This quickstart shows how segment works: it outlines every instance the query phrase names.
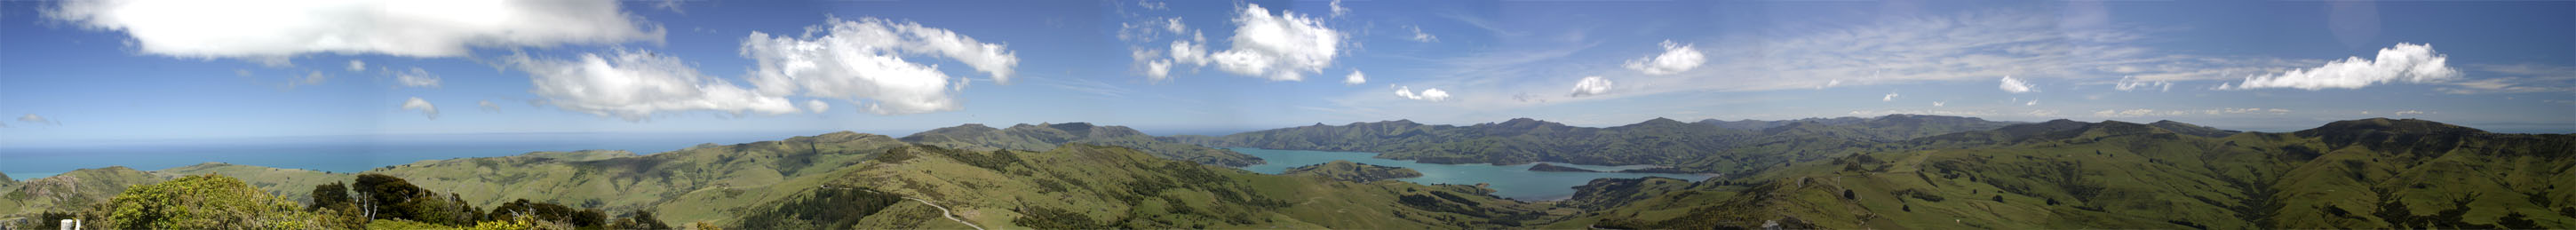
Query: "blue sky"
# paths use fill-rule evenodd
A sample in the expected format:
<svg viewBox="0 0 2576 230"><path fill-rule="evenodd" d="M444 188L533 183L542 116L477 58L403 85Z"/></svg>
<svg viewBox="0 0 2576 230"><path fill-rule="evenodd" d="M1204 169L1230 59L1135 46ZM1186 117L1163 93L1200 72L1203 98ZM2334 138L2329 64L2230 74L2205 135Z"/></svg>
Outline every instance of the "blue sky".
<svg viewBox="0 0 2576 230"><path fill-rule="evenodd" d="M451 1L224 1L82 0L0 2L0 115L0 144L100 143L124 140L437 133L855 131L896 134L969 123L1089 122L1136 127L1154 134L1211 134L1291 126L1405 119L1438 124L1472 124L1527 117L1586 126L1615 126L1654 118L1767 120L1904 113L1969 116L2000 120L2175 120L2235 129L2289 132L2337 120L2377 117L2421 118L2507 132L2576 133L2576 21L2576 1L1975 1L1001 1L505 1L486 5Z"/></svg>

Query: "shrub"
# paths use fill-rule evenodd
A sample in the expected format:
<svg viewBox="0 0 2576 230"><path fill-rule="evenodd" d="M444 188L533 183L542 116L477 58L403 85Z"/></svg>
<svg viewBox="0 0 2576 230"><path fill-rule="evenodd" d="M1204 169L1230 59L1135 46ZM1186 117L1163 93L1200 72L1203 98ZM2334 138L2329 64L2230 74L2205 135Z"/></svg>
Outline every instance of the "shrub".
<svg viewBox="0 0 2576 230"><path fill-rule="evenodd" d="M350 228L355 226L323 226L329 219L303 210L294 202L274 197L237 179L208 174L188 176L156 184L130 187L116 195L101 207L110 210L104 225L114 229L289 229Z"/></svg>

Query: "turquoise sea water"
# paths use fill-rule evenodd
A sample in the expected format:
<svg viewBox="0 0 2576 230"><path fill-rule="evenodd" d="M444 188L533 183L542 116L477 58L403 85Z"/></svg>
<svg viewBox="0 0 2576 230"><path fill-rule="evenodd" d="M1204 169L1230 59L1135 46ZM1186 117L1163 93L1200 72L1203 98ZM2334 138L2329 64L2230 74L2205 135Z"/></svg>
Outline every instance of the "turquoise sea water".
<svg viewBox="0 0 2576 230"><path fill-rule="evenodd" d="M789 137L819 135L823 131L803 132L644 133L530 133L325 136L141 142L126 144L74 146L0 146L0 172L15 180L26 180L45 177L77 169L122 166L147 171L211 162L336 172L359 172L379 167L404 164L424 160L517 155L535 151L626 150L642 155L676 150L704 143L729 144L785 139Z"/></svg>
<svg viewBox="0 0 2576 230"><path fill-rule="evenodd" d="M1640 178L1650 176L1665 177L1697 181L1710 176L1695 174L1588 172L1547 172L1526 170L1533 164L1505 165L1477 164L1433 164L1410 161L1373 158L1377 153L1288 150L1277 150L1250 148L1227 148L1235 151L1263 158L1267 164L1247 166L1242 169L1261 173L1276 174L1294 167L1325 163L1335 160L1343 160L1374 165L1410 168L1423 173L1422 177L1399 179L1403 181L1425 184L1467 184L1488 183L1489 187L1496 190L1495 195L1520 200L1556 200L1570 197L1574 192L1574 187L1583 185L1594 179L1605 178ZM1651 166L1605 166L1550 163L1551 164L1602 171L1609 171L1655 167Z"/></svg>

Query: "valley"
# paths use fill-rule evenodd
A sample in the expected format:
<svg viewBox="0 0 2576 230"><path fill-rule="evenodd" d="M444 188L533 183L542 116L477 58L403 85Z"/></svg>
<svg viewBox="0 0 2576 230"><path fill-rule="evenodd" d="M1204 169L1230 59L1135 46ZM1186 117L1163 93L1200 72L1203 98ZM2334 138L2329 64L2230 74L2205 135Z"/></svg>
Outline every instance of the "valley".
<svg viewBox="0 0 2576 230"><path fill-rule="evenodd" d="M400 179L420 190L448 195L457 207L506 207L532 202L600 212L602 220L645 216L681 228L805 229L862 228L1015 229L1180 228L1412 229L1565 228L1642 229L1785 226L1791 228L2200 228L2567 228L2576 224L2576 192L2555 188L2576 185L2576 136L2561 134L2503 134L2423 120L2366 119L2331 122L2312 129L2285 133L2236 132L2177 122L2001 122L1965 117L1894 115L1886 117L1684 123L1666 118L1607 128L1577 127L1526 119L1466 126L1425 125L1399 121L1285 128L1221 136L1151 136L1123 127L1081 123L1020 125L999 129L969 124L900 137L844 132L644 154L616 151L537 152L511 156L435 160L343 173L212 163L150 171L111 166L0 183L0 220L20 227L52 214L99 211L127 189L206 174L231 178L277 199L316 205L318 188L375 174ZM447 226L509 220L489 217Z"/></svg>

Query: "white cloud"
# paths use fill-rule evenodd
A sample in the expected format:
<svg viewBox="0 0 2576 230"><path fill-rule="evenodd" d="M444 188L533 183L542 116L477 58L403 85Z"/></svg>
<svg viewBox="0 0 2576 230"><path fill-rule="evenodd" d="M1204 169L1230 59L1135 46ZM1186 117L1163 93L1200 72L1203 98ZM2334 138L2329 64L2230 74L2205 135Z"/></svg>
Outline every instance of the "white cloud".
<svg viewBox="0 0 2576 230"><path fill-rule="evenodd" d="M806 100L805 105L807 110L818 114L829 110L829 103L819 100Z"/></svg>
<svg viewBox="0 0 2576 230"><path fill-rule="evenodd" d="M435 88L440 88L442 84L441 78L435 75L430 74L423 69L415 67L408 71L396 73L396 78L398 82L404 86L412 87Z"/></svg>
<svg viewBox="0 0 2576 230"><path fill-rule="evenodd" d="M2497 77L2451 82L2451 86L2440 88L2439 91L2452 94L2519 93L2552 92L2569 92L2576 91L2576 67L2534 64L2517 64L2513 65L2469 65L2473 69L2494 73Z"/></svg>
<svg viewBox="0 0 2576 230"><path fill-rule="evenodd" d="M494 112L499 112L500 108L497 104L492 102L488 100L479 100L477 103L482 110Z"/></svg>
<svg viewBox="0 0 2576 230"><path fill-rule="evenodd" d="M1166 30L1171 33L1178 34L1185 33L1187 30L1186 24L1182 23L1182 18L1178 17L1166 18L1166 22L1164 25Z"/></svg>
<svg viewBox="0 0 2576 230"><path fill-rule="evenodd" d="M365 64L363 61L354 59L350 60L348 65L347 70L352 72L365 71Z"/></svg>
<svg viewBox="0 0 2576 230"><path fill-rule="evenodd" d="M1138 3L1140 6L1146 9L1157 10L1167 10L1167 3L1161 2L1156 2L1140 0Z"/></svg>
<svg viewBox="0 0 2576 230"><path fill-rule="evenodd" d="M1351 10L1347 8L1342 5L1342 0L1333 0L1328 3L1331 13L1331 17L1337 18L1342 17L1348 14Z"/></svg>
<svg viewBox="0 0 2576 230"><path fill-rule="evenodd" d="M2207 115L2243 114L2269 114L2276 115L2289 113L2291 110L2275 108L2265 109L2267 108L2219 108L2217 109L2212 109L2202 110L2201 113Z"/></svg>
<svg viewBox="0 0 2576 230"><path fill-rule="evenodd" d="M772 37L766 33L754 32L744 42L741 55L757 60L758 66L748 80L760 90L757 94L773 96L800 95L848 100L863 105L866 111L879 114L910 114L958 110L960 106L950 91L965 87L966 78L953 79L935 67L902 59L902 54L933 55L963 62L982 72L990 73L994 81L1007 83L1018 59L1001 44L979 43L975 39L938 28L925 27L915 23L866 18L853 21L832 18L823 26L810 28L804 37Z"/></svg>
<svg viewBox="0 0 2576 230"><path fill-rule="evenodd" d="M2095 112L2094 115L2100 117L2133 117L2157 115L2166 115L2164 116L2181 115L2185 113L2182 111L2167 111L2161 112L2151 109L2131 109L2129 110L2104 110Z"/></svg>
<svg viewBox="0 0 2576 230"><path fill-rule="evenodd" d="M1358 70L1353 70L1350 74L1346 76L1344 83L1347 85L1356 85L1366 83L1366 78L1362 72Z"/></svg>
<svg viewBox="0 0 2576 230"><path fill-rule="evenodd" d="M2394 113L2395 116L2403 116L2412 115L2422 114L2426 113L2421 111L2415 110L2407 110L2403 111L2399 111Z"/></svg>
<svg viewBox="0 0 2576 230"><path fill-rule="evenodd" d="M531 74L532 93L544 98L544 102L568 110L602 116L613 116L629 121L643 121L661 113L695 111L717 111L739 115L747 113L782 114L799 111L781 95L767 94L736 86L719 78L704 76L677 58L645 52L621 51L606 57L596 54L584 54L576 60L542 60L522 55L509 57L505 61L514 68Z"/></svg>
<svg viewBox="0 0 2576 230"><path fill-rule="evenodd" d="M314 53L374 54L416 57L446 57L467 55L471 47L543 47L564 44L604 44L634 41L660 41L665 33L659 26L637 22L641 18L623 11L615 0L472 1L324 0L253 0L227 1L163 0L71 0L42 12L47 18L65 21L88 29L125 32L142 53L185 58L243 58L278 65L295 55Z"/></svg>
<svg viewBox="0 0 2576 230"><path fill-rule="evenodd" d="M1580 97L1584 96L1606 94L1614 87L1614 82L1610 81L1603 77L1597 76L1590 76L1580 79L1574 86L1569 97Z"/></svg>
<svg viewBox="0 0 2576 230"><path fill-rule="evenodd" d="M324 75L319 71L312 71L301 77L297 77L287 85L291 87L302 85L318 85L324 83L329 79L329 75Z"/></svg>
<svg viewBox="0 0 2576 230"><path fill-rule="evenodd" d="M58 121L52 120L45 117L33 114L26 114L16 119L21 122L40 124L60 125L61 123Z"/></svg>
<svg viewBox="0 0 2576 230"><path fill-rule="evenodd" d="M2170 91L2172 84L2168 82L2160 80L2143 80L2131 75L2130 77L2123 77L2114 84L2115 90L2126 91L2130 91L2138 89L2156 88L2160 91Z"/></svg>
<svg viewBox="0 0 2576 230"><path fill-rule="evenodd" d="M1436 88L1431 88L1423 90L1417 93L1409 89L1409 87L1399 87L1396 92L1396 95L1402 98L1438 102L1447 101L1450 96L1447 92Z"/></svg>
<svg viewBox="0 0 2576 230"><path fill-rule="evenodd" d="M1900 95L1896 93L1890 93L1885 95L1882 99L1883 102L1889 102L1893 101L1893 99L1898 97Z"/></svg>
<svg viewBox="0 0 2576 230"><path fill-rule="evenodd" d="M1168 60L1153 60L1147 62L1146 69L1145 71L1150 80L1155 80L1157 81L1167 79L1173 63Z"/></svg>
<svg viewBox="0 0 2576 230"><path fill-rule="evenodd" d="M428 118L434 120L439 117L439 111L434 105L418 97L412 97L402 103L400 107L404 110L419 110Z"/></svg>
<svg viewBox="0 0 2576 230"><path fill-rule="evenodd" d="M1693 44L1682 44L1667 40L1659 44L1666 50L1658 55L1631 60L1625 63L1623 67L1652 75L1666 75L1678 73L1698 68L1707 61L1706 56L1700 51L1695 48Z"/></svg>
<svg viewBox="0 0 2576 230"><path fill-rule="evenodd" d="M2402 43L2393 47L2381 49L2374 59L2363 59L2359 57L2350 57L2343 60L2330 62L2320 67L2291 71L2275 75L2249 77L2234 87L2243 89L2260 88L2293 88L2311 90L2333 88L2356 89L2375 84L2390 82L2438 82L2460 78L2460 72L2446 66L2447 56L2435 52L2429 44L2423 45Z"/></svg>
<svg viewBox="0 0 2576 230"><path fill-rule="evenodd" d="M1946 105L1946 101L1934 101L1936 102L1932 102L1932 106L1938 107L1942 107Z"/></svg>
<svg viewBox="0 0 2576 230"><path fill-rule="evenodd" d="M1411 40L1419 42L1438 42L1437 36L1423 32L1420 27L1416 26L1408 26L1407 28L1411 30L1412 33Z"/></svg>
<svg viewBox="0 0 2576 230"><path fill-rule="evenodd" d="M2181 116L2197 114L2204 115L2231 115L2242 114L2265 115L2280 115L2292 112L2292 110L2275 108L2216 108L2195 111L2187 110L2165 110L2143 109L2115 110L2104 110L2095 112L2093 116L2102 117L2114 117L2171 116Z"/></svg>
<svg viewBox="0 0 2576 230"><path fill-rule="evenodd" d="M2004 76L2000 81L1999 88L2007 92L2016 93L2023 93L2035 91L2034 85L2024 81L2013 78L2009 76Z"/></svg>
<svg viewBox="0 0 2576 230"><path fill-rule="evenodd" d="M2026 106L2034 106L2038 104L2038 100L2032 100L2025 103L2023 104Z"/></svg>
<svg viewBox="0 0 2576 230"><path fill-rule="evenodd" d="M1831 79L1824 84L1817 87L1817 89L1822 89L1834 87L1839 86L1843 82L1839 79Z"/></svg>
<svg viewBox="0 0 2576 230"><path fill-rule="evenodd" d="M1301 81L1305 73L1315 73L1332 64L1341 53L1345 34L1324 26L1320 20L1291 12L1284 11L1275 16L1256 4L1246 4L1234 20L1239 26L1230 40L1232 47L1227 50L1201 55L1193 52L1201 49L1180 49L1189 43L1177 42L1173 45L1174 59L1182 63L1198 64L1212 62L1222 71L1243 75L1261 77L1275 81ZM1204 57L1206 61L1192 61L1196 57Z"/></svg>

